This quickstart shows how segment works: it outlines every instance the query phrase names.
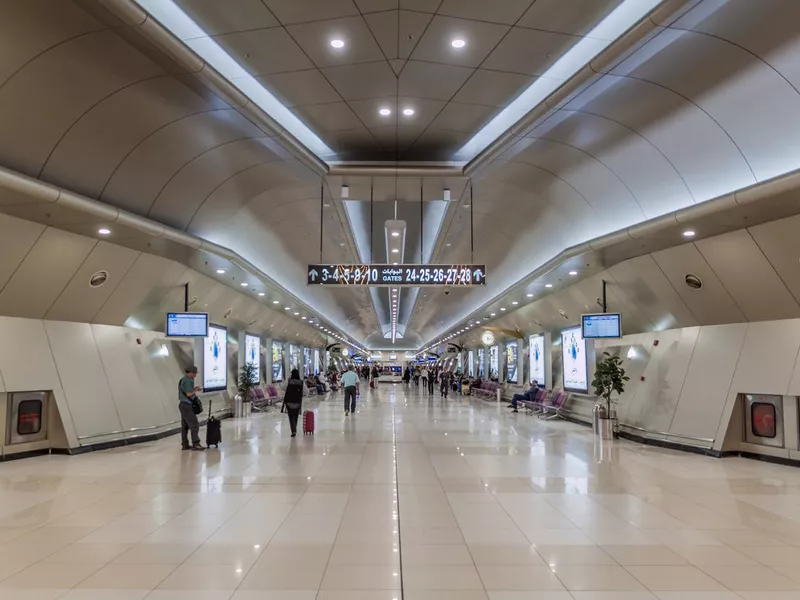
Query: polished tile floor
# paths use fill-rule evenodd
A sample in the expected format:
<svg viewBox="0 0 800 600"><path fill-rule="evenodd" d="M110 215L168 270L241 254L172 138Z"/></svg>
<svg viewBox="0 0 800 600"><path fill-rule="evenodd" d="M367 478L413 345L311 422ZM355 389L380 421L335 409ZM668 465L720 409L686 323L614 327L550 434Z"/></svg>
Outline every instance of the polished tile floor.
<svg viewBox="0 0 800 600"><path fill-rule="evenodd" d="M0 599L5 600L400 600L800 600L800 470L736 458L720 460L619 442L612 447L596 448L589 430L569 423L545 422L487 403L458 398L421 397L415 389L396 385L365 393L356 416L344 418L341 394L308 404L317 409L318 433L313 437L289 438L287 420L277 413L224 422L222 448L202 453L180 452L178 438L75 457L45 457L0 464Z"/></svg>

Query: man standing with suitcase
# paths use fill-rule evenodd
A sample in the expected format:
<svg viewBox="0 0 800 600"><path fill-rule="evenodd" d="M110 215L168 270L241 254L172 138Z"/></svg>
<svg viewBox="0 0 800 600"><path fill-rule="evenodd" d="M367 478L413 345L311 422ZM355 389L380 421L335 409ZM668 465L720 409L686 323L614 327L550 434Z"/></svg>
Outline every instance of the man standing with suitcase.
<svg viewBox="0 0 800 600"><path fill-rule="evenodd" d="M348 416L351 412L355 414L356 402L356 396L359 390L359 379L356 373L349 367L342 377L342 384L344 388L344 402L345 416Z"/></svg>
<svg viewBox="0 0 800 600"><path fill-rule="evenodd" d="M179 410L181 417L181 432L182 450L188 450L203 451L205 449L200 442L199 431L199 423L197 413L194 407L201 402L195 394L202 388L195 386L195 378L198 370L196 366L191 366L186 368L184 377L180 379L178 387L179 406ZM192 445L189 445L188 436L189 431L191 431ZM202 411L202 405L200 405L200 411Z"/></svg>

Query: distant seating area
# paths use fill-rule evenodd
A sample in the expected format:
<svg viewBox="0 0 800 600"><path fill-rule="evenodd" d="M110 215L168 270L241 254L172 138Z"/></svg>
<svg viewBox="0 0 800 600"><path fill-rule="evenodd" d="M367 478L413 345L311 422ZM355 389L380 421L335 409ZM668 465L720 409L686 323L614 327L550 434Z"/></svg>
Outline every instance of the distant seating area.
<svg viewBox="0 0 800 600"><path fill-rule="evenodd" d="M266 390L259 387L253 388L250 392L251 410L257 412L266 412L271 406L276 406L279 400L279 394L277 386L270 384L266 386Z"/></svg>
<svg viewBox="0 0 800 600"><path fill-rule="evenodd" d="M499 383L488 381L482 381L478 387L470 387L470 394L485 399L495 399L497 394L497 390L501 387Z"/></svg>

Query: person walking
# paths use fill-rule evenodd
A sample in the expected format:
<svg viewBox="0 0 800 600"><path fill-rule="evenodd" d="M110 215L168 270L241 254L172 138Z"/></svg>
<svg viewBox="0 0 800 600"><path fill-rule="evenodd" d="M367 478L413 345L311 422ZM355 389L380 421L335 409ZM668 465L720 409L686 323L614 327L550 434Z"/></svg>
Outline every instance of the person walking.
<svg viewBox="0 0 800 600"><path fill-rule="evenodd" d="M415 366L414 369L414 380L415 386L419 387L420 374L421 372L419 366Z"/></svg>
<svg viewBox="0 0 800 600"><path fill-rule="evenodd" d="M443 371L440 377L440 393L443 398L447 398L448 394L449 384L449 372Z"/></svg>
<svg viewBox="0 0 800 600"><path fill-rule="evenodd" d="M199 424L198 417L194 410L194 404L199 401L195 393L202 389L195 385L195 378L198 370L196 366L186 367L185 374L180 380L178 386L178 405L181 418L181 434L182 450L188 450L201 451L205 450L200 441L199 432ZM189 443L188 434L191 430L192 445L190 447Z"/></svg>
<svg viewBox="0 0 800 600"><path fill-rule="evenodd" d="M300 377L298 369L293 369L285 391L282 412L285 409L288 415L291 433L291 437L296 437L298 420L301 410L303 397L306 393L306 387L303 381Z"/></svg>
<svg viewBox="0 0 800 600"><path fill-rule="evenodd" d="M428 384L428 380L429 372L427 368L423 366L423 367L421 371L421 379L423 388L423 392L424 391Z"/></svg>
<svg viewBox="0 0 800 600"><path fill-rule="evenodd" d="M434 370L429 373L428 382L427 380L428 386L428 392L431 396L434 392L434 386L436 379L437 374L435 370Z"/></svg>
<svg viewBox="0 0 800 600"><path fill-rule="evenodd" d="M351 412L355 414L356 404L356 397L359 391L359 379L356 373L348 368L348 370L342 375L342 384L344 388L344 402L345 416L348 416Z"/></svg>

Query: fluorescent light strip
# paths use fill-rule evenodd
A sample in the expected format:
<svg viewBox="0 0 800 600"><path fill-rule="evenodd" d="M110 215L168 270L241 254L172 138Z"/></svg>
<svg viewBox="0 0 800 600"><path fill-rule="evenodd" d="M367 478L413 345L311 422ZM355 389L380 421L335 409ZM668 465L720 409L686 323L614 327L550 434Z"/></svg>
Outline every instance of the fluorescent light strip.
<svg viewBox="0 0 800 600"><path fill-rule="evenodd" d="M134 0L140 6L174 35L180 39L210 65L299 141L320 158L334 158L335 154L326 144L238 63L212 38L171 0Z"/></svg>
<svg viewBox="0 0 800 600"><path fill-rule="evenodd" d="M542 76L538 78L515 100L504 109L464 145L452 159L459 161L469 161L483 151L495 140L543 101L568 79L590 62L626 31L660 4L661 0L625 0L620 5L550 67Z"/></svg>

